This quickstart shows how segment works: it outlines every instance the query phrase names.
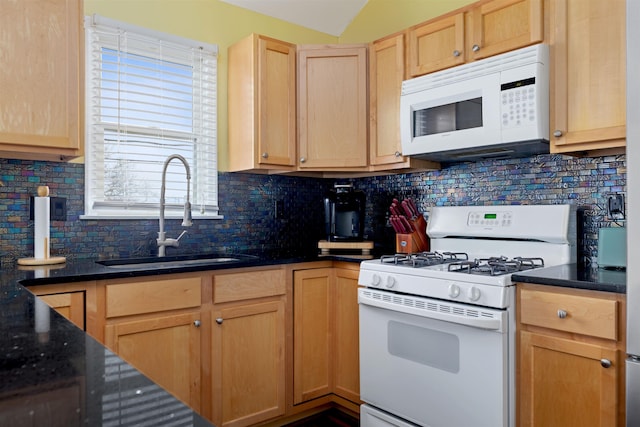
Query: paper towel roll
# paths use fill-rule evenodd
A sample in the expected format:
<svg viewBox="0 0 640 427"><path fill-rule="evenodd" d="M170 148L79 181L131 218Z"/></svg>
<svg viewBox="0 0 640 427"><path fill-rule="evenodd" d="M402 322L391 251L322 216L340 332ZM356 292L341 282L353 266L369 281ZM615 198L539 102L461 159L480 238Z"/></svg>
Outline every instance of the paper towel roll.
<svg viewBox="0 0 640 427"><path fill-rule="evenodd" d="M50 227L50 197L34 197L34 257L37 259L48 259L50 255L49 249Z"/></svg>

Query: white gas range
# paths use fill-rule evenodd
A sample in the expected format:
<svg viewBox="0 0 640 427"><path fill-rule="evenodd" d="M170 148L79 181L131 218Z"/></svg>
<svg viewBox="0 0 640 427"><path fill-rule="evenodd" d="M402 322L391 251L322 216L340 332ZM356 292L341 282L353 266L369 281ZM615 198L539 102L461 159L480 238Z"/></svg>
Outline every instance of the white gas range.
<svg viewBox="0 0 640 427"><path fill-rule="evenodd" d="M576 214L571 205L523 205L518 206L459 207L433 207L430 213L427 232L431 240L431 252L407 255L400 254L362 262L359 279L360 324L361 398L365 403L360 411L362 427L381 426L513 426L515 422L515 290L510 276L514 272L576 262Z"/></svg>

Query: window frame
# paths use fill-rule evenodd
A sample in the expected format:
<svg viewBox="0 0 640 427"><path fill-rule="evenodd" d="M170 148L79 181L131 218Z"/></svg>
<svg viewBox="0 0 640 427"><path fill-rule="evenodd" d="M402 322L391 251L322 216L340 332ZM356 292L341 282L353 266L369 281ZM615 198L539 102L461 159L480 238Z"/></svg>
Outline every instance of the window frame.
<svg viewBox="0 0 640 427"><path fill-rule="evenodd" d="M101 109L100 98L91 99L92 93L101 92L102 75L93 81L95 65L91 62L96 46L91 39L100 31L107 31L115 37L125 37L129 34L150 40L149 47L155 42L171 44L187 51L194 51L198 53L199 68L194 69L195 74L204 70L208 73L202 80L209 86L198 92L198 96L205 92L209 96L200 97L200 102L192 101L193 123L201 119L202 124L199 128L212 143L193 146L193 157L190 161L191 177L192 214L194 219L221 219L219 208L217 148L217 70L218 46L144 28L96 15L85 16L85 86L85 192L84 196L85 210L80 219L159 219L160 198L153 202L143 201L106 201L104 184L95 189L95 182L105 178L104 167L105 128L118 133L120 124L98 123L94 127L90 115L103 117L95 111ZM181 162L173 161L167 166L167 184L175 177L174 185L180 185L186 196L186 173ZM207 187L207 202L199 204L195 201L198 176L195 172L204 160L206 164L200 185ZM183 201L175 203L167 199L164 218L182 218L184 211ZM145 43L137 41L126 52L160 61L166 60L159 54L155 55L140 48ZM138 135L151 139L159 137L148 127L138 127L129 125L126 132L128 137ZM183 141L200 136L199 132L170 131L162 129L163 138L170 134L178 135ZM100 50L107 49L118 51L119 46L96 38ZM154 175L158 177L157 164L165 161L158 158L153 161L156 165ZM97 60L101 64L104 57L99 54ZM160 190L160 182L153 180L158 187L158 195ZM198 149L207 151L198 156ZM193 79L192 83L199 81L199 76ZM179 60L175 63L188 64Z"/></svg>

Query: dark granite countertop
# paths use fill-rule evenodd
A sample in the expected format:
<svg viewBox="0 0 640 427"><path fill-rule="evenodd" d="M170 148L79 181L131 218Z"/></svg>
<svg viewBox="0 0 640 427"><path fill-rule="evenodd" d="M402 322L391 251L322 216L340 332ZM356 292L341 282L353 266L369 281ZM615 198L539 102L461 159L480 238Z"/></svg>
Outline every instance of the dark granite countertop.
<svg viewBox="0 0 640 427"><path fill-rule="evenodd" d="M516 282L532 283L555 286L620 293L626 293L626 272L623 270L612 270L586 267L582 267L577 264L564 265L548 267L522 272L516 273L512 275L512 280Z"/></svg>
<svg viewBox="0 0 640 427"><path fill-rule="evenodd" d="M337 255L328 257L280 252L268 253L236 263L221 265L202 265L179 267L116 269L101 265L92 260L69 261L64 264L38 267L3 266L0 279L0 426L49 425L52 419L56 420L55 425L163 425L170 422L177 425L210 426L208 422L56 312L45 305L23 286L28 286L198 271L328 260L360 262L358 258Z"/></svg>

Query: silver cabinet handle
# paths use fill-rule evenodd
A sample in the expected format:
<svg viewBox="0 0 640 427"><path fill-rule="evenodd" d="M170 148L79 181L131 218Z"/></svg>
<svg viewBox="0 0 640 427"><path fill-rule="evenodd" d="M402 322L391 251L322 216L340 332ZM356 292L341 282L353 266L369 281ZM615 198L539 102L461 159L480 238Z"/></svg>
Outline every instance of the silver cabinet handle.
<svg viewBox="0 0 640 427"><path fill-rule="evenodd" d="M459 50L454 50L453 52L453 56L455 57L459 57L461 53L460 52Z"/></svg>
<svg viewBox="0 0 640 427"><path fill-rule="evenodd" d="M265 158L265 159L269 157L267 152L263 152L261 156L263 157L261 158Z"/></svg>
<svg viewBox="0 0 640 427"><path fill-rule="evenodd" d="M604 358L600 360L601 366L604 368L608 368L612 366L612 364L610 360Z"/></svg>
<svg viewBox="0 0 640 427"><path fill-rule="evenodd" d="M302 157L300 159L300 163L302 163L306 162L306 158Z"/></svg>
<svg viewBox="0 0 640 427"><path fill-rule="evenodd" d="M223 322L223 318L216 318L216 320L215 320L217 324L221 325Z"/></svg>
<svg viewBox="0 0 640 427"><path fill-rule="evenodd" d="M395 152L395 157L401 157L402 155L402 153L398 151Z"/></svg>
<svg viewBox="0 0 640 427"><path fill-rule="evenodd" d="M201 325L201 321L199 320L195 320L193 323L195 327L200 327Z"/></svg>
<svg viewBox="0 0 640 427"><path fill-rule="evenodd" d="M472 49L474 52L478 52L480 50L480 46L476 44L475 43L472 47Z"/></svg>
<svg viewBox="0 0 640 427"><path fill-rule="evenodd" d="M553 134L554 137L559 137L563 136L563 132L559 130L555 130Z"/></svg>
<svg viewBox="0 0 640 427"><path fill-rule="evenodd" d="M557 314L558 318L563 319L567 317L567 312L565 310L559 309L557 312Z"/></svg>

